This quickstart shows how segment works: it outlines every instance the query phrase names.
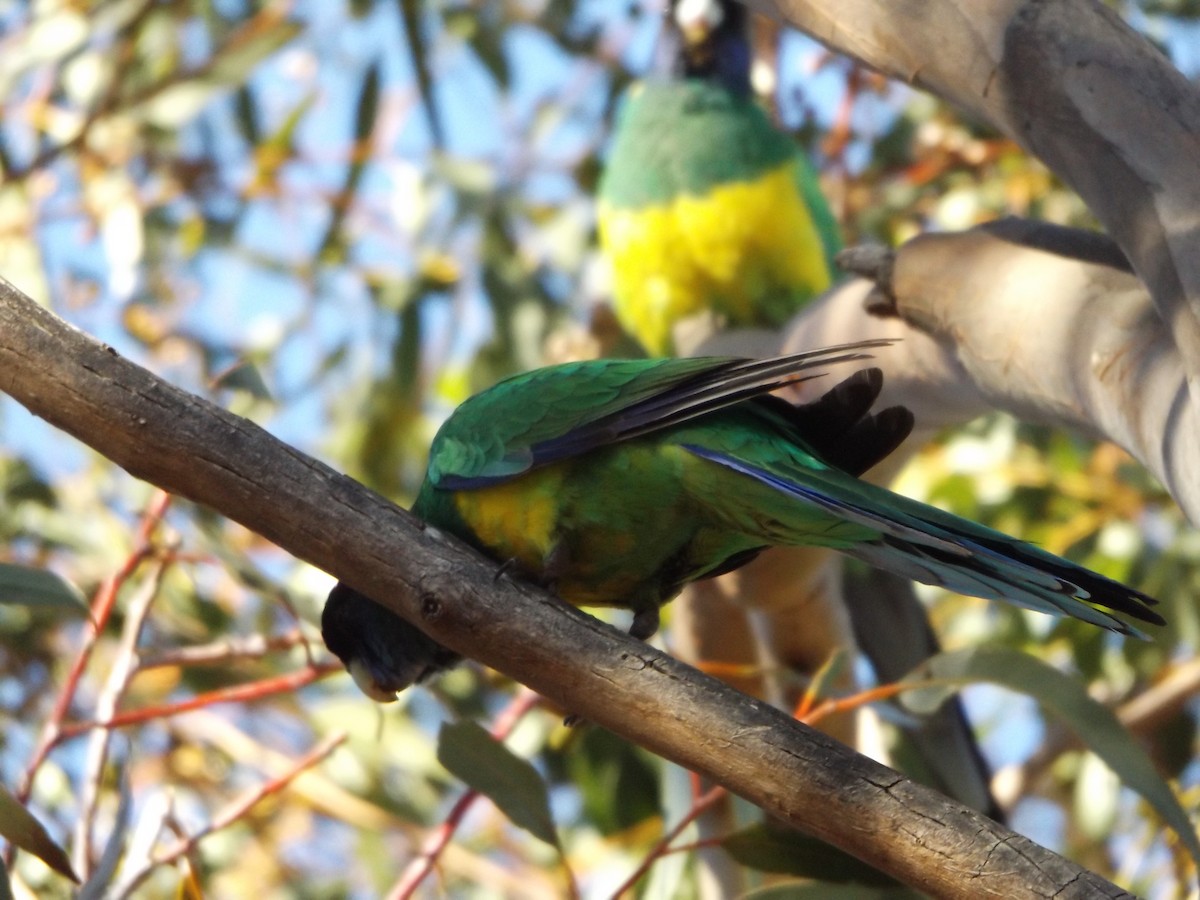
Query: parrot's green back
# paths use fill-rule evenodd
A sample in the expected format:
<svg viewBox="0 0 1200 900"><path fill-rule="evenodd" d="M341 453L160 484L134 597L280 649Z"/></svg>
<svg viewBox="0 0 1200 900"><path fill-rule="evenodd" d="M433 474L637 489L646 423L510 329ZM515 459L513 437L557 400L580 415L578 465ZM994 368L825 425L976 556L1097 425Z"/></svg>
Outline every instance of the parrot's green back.
<svg viewBox="0 0 1200 900"><path fill-rule="evenodd" d="M836 223L810 165L788 136L776 128L748 90L750 58L744 35L733 32L714 45L714 53L732 56L733 62L708 74L652 80L632 87L619 114L614 139L599 189L599 227L601 244L612 266L614 302L619 321L654 355L674 352L673 331L675 324L701 312L715 316L732 326L779 327L807 301L830 286L840 240Z"/></svg>
<svg viewBox="0 0 1200 900"><path fill-rule="evenodd" d="M554 366L515 376L464 402L443 425L433 442L427 476L412 511L573 604L628 606L635 614L631 633L644 638L657 628L658 609L689 582L736 568L770 545L810 545L834 548L901 575L977 596L1005 600L1040 611L1069 615L1123 634L1138 632L1099 606L1159 624L1152 598L1030 545L855 478L894 448L911 430L912 415L899 407L868 415L883 380L878 370L860 371L810 406L794 407L767 393L793 381L814 377L836 363L864 359L877 340L766 361L721 358L587 361ZM351 624L365 604L367 616L384 615L374 603L340 585L326 608L323 627L331 651L369 666L368 684L395 690L444 666L447 652L400 618L365 631Z"/></svg>
<svg viewBox="0 0 1200 900"><path fill-rule="evenodd" d="M552 586L565 600L580 605L621 605L651 616L687 582L721 571L769 543L766 525L737 521L746 511L729 504L730 519L713 521L711 501L722 496L731 481L745 481L683 449L681 437L705 435L708 446L728 449L758 442L760 454L773 445L789 446L788 428L768 404L716 415L705 410L728 404L726 391L738 389L737 360L605 360L570 363L516 376L463 403L435 438L426 479L413 512L499 559L511 560L522 572ZM777 386L796 378L796 362L769 367L751 364L745 390L761 395L764 377ZM821 354L820 360L861 358L854 350ZM750 483L749 490L767 500L776 492ZM708 497L709 509L701 509L697 497Z"/></svg>

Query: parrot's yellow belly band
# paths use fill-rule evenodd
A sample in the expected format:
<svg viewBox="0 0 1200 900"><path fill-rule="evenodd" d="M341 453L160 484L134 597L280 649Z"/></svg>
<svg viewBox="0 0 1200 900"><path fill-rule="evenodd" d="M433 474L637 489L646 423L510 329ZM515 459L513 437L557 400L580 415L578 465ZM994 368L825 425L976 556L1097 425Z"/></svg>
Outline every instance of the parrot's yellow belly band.
<svg viewBox="0 0 1200 900"><path fill-rule="evenodd" d="M511 481L485 488L459 491L455 495L455 505L459 514L481 542L494 549L495 555L502 560L515 559L526 571L537 572L553 548L558 509L558 489L562 480L561 467L549 466Z"/></svg>
<svg viewBox="0 0 1200 900"><path fill-rule="evenodd" d="M621 323L655 353L670 352L673 323L708 310L727 318L732 325L780 325L806 300L828 288L831 278L822 242L798 188L795 162L789 161L752 182L738 182L717 186L703 196L682 196L667 204L633 210L602 205L599 223L601 239L613 264L615 305Z"/></svg>

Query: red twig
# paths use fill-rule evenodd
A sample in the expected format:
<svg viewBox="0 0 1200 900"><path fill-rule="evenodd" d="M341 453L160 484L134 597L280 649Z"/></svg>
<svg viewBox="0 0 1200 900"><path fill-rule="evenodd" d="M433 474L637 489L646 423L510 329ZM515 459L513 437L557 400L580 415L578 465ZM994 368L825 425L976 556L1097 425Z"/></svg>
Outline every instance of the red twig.
<svg viewBox="0 0 1200 900"><path fill-rule="evenodd" d="M112 716L120 704L137 665L137 645L142 630L170 563L166 555L158 554L152 560L148 575L129 596L125 610L125 619L109 670L95 701L96 714L103 719ZM91 732L87 743L79 785L79 813L75 828L74 853L75 869L86 879L90 873L92 861L92 832L112 735L108 730Z"/></svg>
<svg viewBox="0 0 1200 900"><path fill-rule="evenodd" d="M906 691L922 686L910 683L898 682L878 686L874 688L862 691L848 697L837 699L827 699L815 705L804 702L809 698L803 698L794 716L806 724L812 724L827 716L856 709L869 703L886 700Z"/></svg>
<svg viewBox="0 0 1200 900"><path fill-rule="evenodd" d="M853 136L853 113L859 96L862 91L863 71L859 65L852 65L846 75L846 88L839 104L835 118L824 143L824 148L832 166L836 166L843 175L846 171L845 152Z"/></svg>
<svg viewBox="0 0 1200 900"><path fill-rule="evenodd" d="M118 713L99 721L68 723L61 728L61 738L65 740L96 728L115 728L169 717L220 703L255 700L276 694L292 691L342 671L341 663L325 663L310 666L296 672L203 693L187 700Z"/></svg>
<svg viewBox="0 0 1200 900"><path fill-rule="evenodd" d="M132 576L143 562L159 553L151 539L171 503L171 495L157 489L144 511L134 534L133 547L121 567L97 588L90 607L90 624L86 627L79 651L39 735L38 740L15 790L17 800L23 804L30 798L35 777L49 755L63 738L63 723L74 699L80 681L94 649L110 618L120 589ZM15 846L10 844L4 854L4 861L11 867Z"/></svg>
<svg viewBox="0 0 1200 900"><path fill-rule="evenodd" d="M142 517L135 535L133 548L120 569L104 581L97 590L91 605L91 624L48 718L43 728L30 760L15 792L22 804L28 800L36 773L50 752L62 738L62 727L81 678L98 638L108 622L119 590L144 560L156 551L150 541L153 532L168 508L171 498L166 492L156 491Z"/></svg>
<svg viewBox="0 0 1200 900"><path fill-rule="evenodd" d="M612 894L613 900L632 890L639 880L643 878L658 859L669 854L716 845L721 842L711 839L673 847L672 843L685 828L707 810L726 796L727 791L718 785L697 798L685 816L658 841L634 871ZM829 715L854 709L870 703L888 699L916 686L911 684L895 683L872 688L842 699L827 699L818 703L814 697L807 694L801 699L794 717L807 724L813 724ZM698 788L699 778L693 772L693 782Z"/></svg>
<svg viewBox="0 0 1200 900"><path fill-rule="evenodd" d="M297 777L323 760L347 738L345 732L338 732L327 737L302 757L286 772L246 792L213 817L209 824L192 834L179 838L163 852L145 862L142 868L134 873L112 892L114 897L129 897L149 875L155 867L170 864L191 853L201 840L239 820L255 805L263 799L282 790Z"/></svg>
<svg viewBox="0 0 1200 900"><path fill-rule="evenodd" d="M387 893L388 900L405 900L413 895L416 889L432 870L468 811L480 795L475 790L468 790L454 805L442 823L428 835L418 855L411 861L395 884ZM526 688L522 688L496 720L490 733L499 741L507 737L515 726L540 700L539 695Z"/></svg>
<svg viewBox="0 0 1200 900"><path fill-rule="evenodd" d="M612 899L616 900L629 891L645 876L656 861L672 851L670 845L686 827L707 810L726 796L727 792L725 788L716 785L698 798L687 812L674 827L667 831L630 875L612 894Z"/></svg>

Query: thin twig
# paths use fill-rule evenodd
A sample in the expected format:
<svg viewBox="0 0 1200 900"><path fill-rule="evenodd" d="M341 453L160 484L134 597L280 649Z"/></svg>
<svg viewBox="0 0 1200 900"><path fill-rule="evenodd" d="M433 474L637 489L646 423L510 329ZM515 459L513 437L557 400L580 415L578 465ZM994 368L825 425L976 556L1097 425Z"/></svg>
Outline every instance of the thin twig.
<svg viewBox="0 0 1200 900"><path fill-rule="evenodd" d="M114 892L113 897L129 897L151 873L158 866L170 865L194 850L201 840L241 819L250 809L263 799L284 789L291 781L329 756L346 738L346 732L337 732L327 737L294 763L289 770L246 792L215 815L208 825L191 834L179 838L163 852L153 858L144 868L133 874Z"/></svg>
<svg viewBox="0 0 1200 900"><path fill-rule="evenodd" d="M221 703L250 701L276 694L290 692L342 671L341 663L330 663L310 666L293 673L262 679L249 683L202 693L187 700L111 714L107 718L86 722L69 723L61 728L62 738L67 739L97 728L110 729L148 721L162 719Z"/></svg>
<svg viewBox="0 0 1200 900"><path fill-rule="evenodd" d="M667 831L641 861L635 869L619 887L612 892L612 900L617 900L636 885L649 871L655 862L670 851L670 845L693 821L727 795L727 790L720 786L715 786L699 797L688 811L672 828Z"/></svg>
<svg viewBox="0 0 1200 900"><path fill-rule="evenodd" d="M413 895L416 889L432 870L468 811L480 795L476 790L468 790L454 805L441 824L428 835L419 853L407 866L399 879L387 894L388 900L405 900ZM492 736L498 740L504 740L524 716L540 702L539 694L523 687L498 717L491 731Z"/></svg>
<svg viewBox="0 0 1200 900"><path fill-rule="evenodd" d="M137 665L137 642L169 564L161 557L156 557L147 578L129 600L124 625L109 674L96 700L97 715L102 719L112 718ZM91 873L92 831L112 734L107 728L93 732L89 740L80 781L79 815L76 822L73 852L75 869L85 880Z"/></svg>
<svg viewBox="0 0 1200 900"><path fill-rule="evenodd" d="M672 843L687 826L728 794L725 788L716 786L699 796L684 816L651 849L632 873L610 896L616 900L628 892L645 876L656 861L662 857L692 847L711 846L718 842L710 841L695 842L672 848ZM848 697L836 699L827 699L819 703L808 693L801 699L796 718L810 726L828 716L858 708L870 703L888 699L907 690L911 690L920 686L915 684L896 683L865 690Z"/></svg>
<svg viewBox="0 0 1200 900"><path fill-rule="evenodd" d="M35 775L51 751L62 737L61 731L79 683L97 641L111 615L117 593L142 562L155 551L149 539L171 503L171 496L163 490L155 493L143 514L134 537L134 546L120 569L102 583L96 592L91 605L91 623L85 634L83 642L39 737L38 742L15 792L18 799L24 804L29 798Z"/></svg>
<svg viewBox="0 0 1200 900"><path fill-rule="evenodd" d="M146 655L141 659L138 672L164 667L175 667L223 664L234 661L259 659L272 653L293 648L307 640L302 631L297 628L282 634L269 636L256 634L232 637L206 644L163 649Z"/></svg>

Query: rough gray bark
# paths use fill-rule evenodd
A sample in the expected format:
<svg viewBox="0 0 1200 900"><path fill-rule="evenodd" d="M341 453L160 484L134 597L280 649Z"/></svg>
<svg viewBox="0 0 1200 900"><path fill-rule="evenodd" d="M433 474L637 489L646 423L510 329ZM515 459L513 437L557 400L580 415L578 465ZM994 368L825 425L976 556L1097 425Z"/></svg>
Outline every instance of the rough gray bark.
<svg viewBox="0 0 1200 900"><path fill-rule="evenodd" d="M258 427L156 378L53 316L5 283L0 288L0 387L39 416L82 440L135 475L224 514L388 605L454 649L526 683L560 705L730 788L770 813L937 897L1117 897L1129 895L1088 871L808 729L764 703L753 700L527 585L497 577L495 566L353 482L283 444Z"/></svg>
<svg viewBox="0 0 1200 900"><path fill-rule="evenodd" d="M1200 156L1200 92L1148 42L1096 0L772 0L749 0L751 6L796 26L831 47L901 81L928 90L1012 137L1075 188L1109 233L1120 244L1151 291L1155 305L1188 376L1193 393L1200 395L1200 259L1196 211L1200 208L1200 185L1195 162Z"/></svg>

